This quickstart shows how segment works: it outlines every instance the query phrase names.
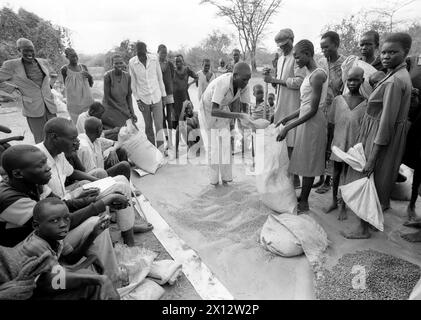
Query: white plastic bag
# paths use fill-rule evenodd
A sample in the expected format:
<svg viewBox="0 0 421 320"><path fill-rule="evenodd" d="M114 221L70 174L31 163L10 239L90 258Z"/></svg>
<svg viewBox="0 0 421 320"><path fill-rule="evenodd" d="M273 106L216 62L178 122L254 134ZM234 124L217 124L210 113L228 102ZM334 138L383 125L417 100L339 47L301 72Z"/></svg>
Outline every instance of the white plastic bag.
<svg viewBox="0 0 421 320"><path fill-rule="evenodd" d="M255 145L256 149L255 157L256 161L256 183L258 191L261 195L262 202L271 209L279 213L285 213L296 214L297 201L294 188L288 172L289 162L287 146L285 141L277 142L276 139L278 132L274 125L271 125L264 130L257 130ZM264 143L263 152L260 152L258 145Z"/></svg>
<svg viewBox="0 0 421 320"><path fill-rule="evenodd" d="M339 187L344 201L348 206L358 217L372 225L379 230L383 231L384 218L382 208L376 190L373 173L369 178L365 177L361 179L352 182L346 185ZM332 152L348 164L355 170L361 172L365 166L366 162L363 146L359 143L353 147L346 153L335 146L332 147Z"/></svg>
<svg viewBox="0 0 421 320"><path fill-rule="evenodd" d="M126 126L121 128L119 134L118 141L121 146L127 151L128 158L139 168L147 172L154 174L164 163L164 157L160 151L153 145L149 142L144 132L137 130L132 123L131 120L127 120Z"/></svg>

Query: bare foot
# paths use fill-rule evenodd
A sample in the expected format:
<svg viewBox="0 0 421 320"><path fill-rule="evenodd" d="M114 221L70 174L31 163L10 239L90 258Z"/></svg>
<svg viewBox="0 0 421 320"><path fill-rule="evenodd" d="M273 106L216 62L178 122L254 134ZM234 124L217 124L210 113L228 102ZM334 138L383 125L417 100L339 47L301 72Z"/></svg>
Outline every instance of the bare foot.
<svg viewBox="0 0 421 320"><path fill-rule="evenodd" d="M228 186L230 181L231 182L233 181L231 180L229 181L222 181L223 186Z"/></svg>
<svg viewBox="0 0 421 320"><path fill-rule="evenodd" d="M309 206L308 202L302 202L300 201L297 206L297 213L298 215L303 214L309 211Z"/></svg>
<svg viewBox="0 0 421 320"><path fill-rule="evenodd" d="M339 212L338 219L340 221L342 221L347 220L348 216L346 210L342 210Z"/></svg>
<svg viewBox="0 0 421 320"><path fill-rule="evenodd" d="M329 207L324 209L324 212L327 214L337 209L338 207L338 206L337 202L334 201Z"/></svg>
<svg viewBox="0 0 421 320"><path fill-rule="evenodd" d="M312 185L312 188L317 188L323 185L324 181L324 177L323 179L321 179L316 183Z"/></svg>
<svg viewBox="0 0 421 320"><path fill-rule="evenodd" d="M209 183L216 188L219 186L219 182L215 183Z"/></svg>
<svg viewBox="0 0 421 320"><path fill-rule="evenodd" d="M420 229L421 227L421 220L417 220L413 219L414 220L410 220L406 221L403 225L406 227L415 228Z"/></svg>
<svg viewBox="0 0 421 320"><path fill-rule="evenodd" d="M421 242L421 231L417 231L419 232L408 234L402 234L401 237L405 240L409 242Z"/></svg>

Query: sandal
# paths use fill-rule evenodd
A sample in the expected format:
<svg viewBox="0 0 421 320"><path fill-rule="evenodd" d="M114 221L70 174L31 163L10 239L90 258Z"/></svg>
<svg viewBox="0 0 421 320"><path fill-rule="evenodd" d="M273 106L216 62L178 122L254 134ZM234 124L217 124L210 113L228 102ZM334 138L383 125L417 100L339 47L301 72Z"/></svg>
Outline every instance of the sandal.
<svg viewBox="0 0 421 320"><path fill-rule="evenodd" d="M315 192L319 194L323 194L329 191L331 187L330 186L330 185L323 184L323 185L318 188Z"/></svg>

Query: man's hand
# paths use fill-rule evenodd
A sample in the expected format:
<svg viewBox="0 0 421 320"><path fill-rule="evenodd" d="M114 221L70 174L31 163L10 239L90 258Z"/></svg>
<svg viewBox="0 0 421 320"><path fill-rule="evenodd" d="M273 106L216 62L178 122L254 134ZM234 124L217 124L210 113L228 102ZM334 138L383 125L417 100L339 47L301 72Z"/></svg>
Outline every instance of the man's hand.
<svg viewBox="0 0 421 320"><path fill-rule="evenodd" d="M144 106L141 101L142 100L136 100L138 106L140 111L143 112L144 110Z"/></svg>
<svg viewBox="0 0 421 320"><path fill-rule="evenodd" d="M110 206L113 209L118 210L126 208L129 204L129 199L127 199L124 195L117 193L112 193L102 198L102 200L106 206Z"/></svg>
<svg viewBox="0 0 421 320"><path fill-rule="evenodd" d="M100 189L98 188L91 188L84 190L86 189L80 188L78 188L73 191L74 198L81 198L92 197L96 197L99 195L100 191Z"/></svg>
<svg viewBox="0 0 421 320"><path fill-rule="evenodd" d="M137 116L134 114L132 115L130 116L132 117L130 117L135 124L138 120Z"/></svg>
<svg viewBox="0 0 421 320"><path fill-rule="evenodd" d="M277 137L277 141L279 142L284 140L286 138L288 131L284 126L284 129L283 127Z"/></svg>
<svg viewBox="0 0 421 320"><path fill-rule="evenodd" d="M240 118L239 117L241 125L244 127L250 128L254 130L256 129L252 119L250 115L246 114L242 114Z"/></svg>
<svg viewBox="0 0 421 320"><path fill-rule="evenodd" d="M109 166L113 166L119 163L120 162L117 154L115 150L112 151L111 150L108 156L106 161L111 165Z"/></svg>
<svg viewBox="0 0 421 320"><path fill-rule="evenodd" d="M110 224L110 216L108 215L102 215L95 225L91 233L95 238L99 236L102 232L108 228Z"/></svg>
<svg viewBox="0 0 421 320"><path fill-rule="evenodd" d="M282 119L278 122L277 123L275 126L275 127L279 127L280 124L281 126L281 124L285 126L288 121L288 120L289 119L286 118Z"/></svg>

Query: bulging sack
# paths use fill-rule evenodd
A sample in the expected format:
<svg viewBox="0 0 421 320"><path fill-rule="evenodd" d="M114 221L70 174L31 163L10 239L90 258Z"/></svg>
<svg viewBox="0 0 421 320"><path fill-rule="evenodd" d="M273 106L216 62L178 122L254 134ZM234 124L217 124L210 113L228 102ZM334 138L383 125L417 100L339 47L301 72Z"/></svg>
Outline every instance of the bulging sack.
<svg viewBox="0 0 421 320"><path fill-rule="evenodd" d="M156 147L150 143L145 134L145 133L136 129L131 122L131 120L128 120L125 127L120 128L119 136L118 140L121 146L124 147L127 152L128 158L139 168L149 173L155 174L155 173L164 163L164 157L160 151Z"/></svg>
<svg viewBox="0 0 421 320"><path fill-rule="evenodd" d="M358 217L372 225L380 231L384 230L383 225L384 221L382 208L377 194L373 174L369 178L365 177L343 186L339 187L344 201L348 206ZM355 170L361 172L366 163L366 160L363 147L361 143L359 143L351 148L346 153L335 146L332 147L332 152Z"/></svg>
<svg viewBox="0 0 421 320"><path fill-rule="evenodd" d="M361 60L357 56L351 55L343 62L341 66L342 72L342 77L343 83L346 83L349 70L354 67L361 67L364 71L364 81L360 88L360 94L366 98L369 97L373 90L369 82L369 77L377 71L372 65L365 62ZM343 94L349 92L348 86L344 86Z"/></svg>
<svg viewBox="0 0 421 320"><path fill-rule="evenodd" d="M286 227L276 219L273 215L269 215L268 218L263 227L260 236L260 242L265 249L275 254L285 257L290 257L297 256L303 254L303 250L297 237Z"/></svg>
<svg viewBox="0 0 421 320"><path fill-rule="evenodd" d="M285 213L296 214L297 201L294 188L288 172L289 162L287 146L285 141L277 142L276 138L279 130L272 124L264 130L257 130L255 147L256 146L255 158L256 160L256 184L258 191L261 195L262 202L271 209L279 213Z"/></svg>

